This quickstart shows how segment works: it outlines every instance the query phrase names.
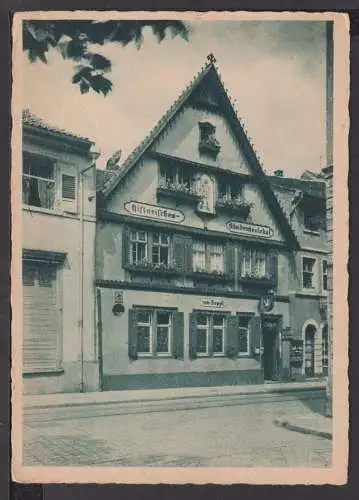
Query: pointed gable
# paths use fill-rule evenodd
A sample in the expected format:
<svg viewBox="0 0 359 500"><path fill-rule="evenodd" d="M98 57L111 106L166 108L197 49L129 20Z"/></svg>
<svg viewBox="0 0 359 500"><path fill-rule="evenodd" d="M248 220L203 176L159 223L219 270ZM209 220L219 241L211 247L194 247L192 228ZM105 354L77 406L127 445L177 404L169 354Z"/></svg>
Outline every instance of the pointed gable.
<svg viewBox="0 0 359 500"><path fill-rule="evenodd" d="M277 240L286 240L290 247L298 248L297 238L261 167L253 147L233 107L214 64L213 57L187 87L151 132L131 154L116 174L111 177L102 189L103 199L110 199L124 179L136 166L140 166L146 158L153 158L157 161L164 159L191 164L194 168L208 167L215 171L238 175L254 181L246 189L249 199L255 206L253 224L270 224L275 230ZM142 201L149 202L145 197Z"/></svg>

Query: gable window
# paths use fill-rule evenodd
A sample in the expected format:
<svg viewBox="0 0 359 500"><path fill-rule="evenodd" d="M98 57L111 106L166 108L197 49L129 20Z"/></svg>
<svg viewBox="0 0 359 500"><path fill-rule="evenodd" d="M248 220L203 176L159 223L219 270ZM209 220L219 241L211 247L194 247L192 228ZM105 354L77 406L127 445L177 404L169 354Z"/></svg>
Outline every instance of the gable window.
<svg viewBox="0 0 359 500"><path fill-rule="evenodd" d="M169 355L171 351L172 325L172 312L163 310L139 310L136 311L137 343L137 351L138 355L150 355L154 356L159 355Z"/></svg>
<svg viewBox="0 0 359 500"><path fill-rule="evenodd" d="M315 270L316 260L312 258L307 257L303 257L302 262L302 274L303 288L308 289L314 289L315 287Z"/></svg>
<svg viewBox="0 0 359 500"><path fill-rule="evenodd" d="M23 163L22 186L22 200L24 204L31 206L40 207L53 210L55 201L55 167L52 161L42 158L28 155L24 155Z"/></svg>
<svg viewBox="0 0 359 500"><path fill-rule="evenodd" d="M242 277L251 277L262 278L267 277L268 273L267 266L268 253L264 251L246 247L243 251L242 269L241 270Z"/></svg>
<svg viewBox="0 0 359 500"><path fill-rule="evenodd" d="M197 356L224 355L225 329L225 322L226 318L224 314L206 313L198 313L196 316L196 350Z"/></svg>
<svg viewBox="0 0 359 500"><path fill-rule="evenodd" d="M224 246L221 244L212 243L208 243L203 241L193 241L193 271L224 272Z"/></svg>
<svg viewBox="0 0 359 500"><path fill-rule="evenodd" d="M327 260L323 260L322 265L322 286L324 291L327 291L328 289L328 267Z"/></svg>
<svg viewBox="0 0 359 500"><path fill-rule="evenodd" d="M234 179L230 179L220 178L217 185L218 187L218 198L221 200L227 200L225 199L232 200L239 199L241 195L241 185Z"/></svg>
<svg viewBox="0 0 359 500"><path fill-rule="evenodd" d="M171 163L167 163L160 166L160 180L159 187L165 189L170 189L181 192L189 194L194 194L194 186L193 173L192 169L184 165L174 165Z"/></svg>
<svg viewBox="0 0 359 500"><path fill-rule="evenodd" d="M320 211L307 208L305 208L303 216L304 228L309 231L315 232L319 232L320 228L325 224L325 215L320 213Z"/></svg>
<svg viewBox="0 0 359 500"><path fill-rule="evenodd" d="M246 316L239 316L238 321L239 319L239 325L238 334L239 338L238 343L238 354L244 356L249 355L250 353L249 336L249 325L250 317Z"/></svg>

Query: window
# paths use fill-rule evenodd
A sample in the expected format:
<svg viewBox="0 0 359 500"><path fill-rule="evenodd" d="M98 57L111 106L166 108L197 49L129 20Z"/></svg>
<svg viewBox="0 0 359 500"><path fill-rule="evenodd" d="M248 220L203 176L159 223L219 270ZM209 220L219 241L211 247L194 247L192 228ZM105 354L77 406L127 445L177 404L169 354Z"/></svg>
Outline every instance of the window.
<svg viewBox="0 0 359 500"><path fill-rule="evenodd" d="M131 231L130 240L130 263L134 264L138 263L147 259L147 253L148 248L147 241L147 233L144 231Z"/></svg>
<svg viewBox="0 0 359 500"><path fill-rule="evenodd" d="M193 271L224 272L224 249L223 245L219 244L212 243L208 243L201 241L194 241L193 244Z"/></svg>
<svg viewBox="0 0 359 500"><path fill-rule="evenodd" d="M322 282L323 290L326 291L328 290L328 265L326 260L323 260L322 265L322 276L323 284Z"/></svg>
<svg viewBox="0 0 359 500"><path fill-rule="evenodd" d="M310 258L306 257L303 257L303 259L302 264L303 262L302 272L303 288L310 289L314 289L315 287L315 266L316 262L315 259Z"/></svg>
<svg viewBox="0 0 359 500"><path fill-rule="evenodd" d="M76 177L72 175L63 174L62 177L62 198L70 200L75 200L76 198Z"/></svg>
<svg viewBox="0 0 359 500"><path fill-rule="evenodd" d="M237 180L238 179L232 179L220 178L217 185L218 187L218 199L226 199L230 200L239 199L241 194L241 187Z"/></svg>
<svg viewBox="0 0 359 500"><path fill-rule="evenodd" d="M328 373L328 368L329 350L328 331L328 327L329 326L325 325L322 330L322 362L323 372L326 376Z"/></svg>
<svg viewBox="0 0 359 500"><path fill-rule="evenodd" d="M268 272L267 269L267 252L251 248L244 248L243 253L242 270L241 270L243 278L247 276L261 278L266 276Z"/></svg>
<svg viewBox="0 0 359 500"><path fill-rule="evenodd" d="M220 314L210 313L198 313L196 316L196 334L197 344L196 346L197 356L222 355L224 354L225 328L225 316Z"/></svg>
<svg viewBox="0 0 359 500"><path fill-rule="evenodd" d="M239 347L238 351L239 355L249 355L250 353L249 338L249 317L243 317L239 316Z"/></svg>
<svg viewBox="0 0 359 500"><path fill-rule="evenodd" d="M24 155L23 165L22 188L22 200L24 204L53 210L55 201L55 170L53 162L45 159L32 156Z"/></svg>
<svg viewBox="0 0 359 500"><path fill-rule="evenodd" d="M152 264L164 264L168 266L169 262L169 236L165 234L153 233L152 242Z"/></svg>
<svg viewBox="0 0 359 500"><path fill-rule="evenodd" d="M191 169L183 165L163 164L160 168L161 185L165 185L167 184L171 185L182 186L188 190L193 186L193 173Z"/></svg>
<svg viewBox="0 0 359 500"><path fill-rule="evenodd" d="M172 323L172 312L161 310L156 311L146 310L137 310L137 351L138 355L169 355L171 351Z"/></svg>
<svg viewBox="0 0 359 500"><path fill-rule="evenodd" d="M309 231L317 232L319 231L321 226L325 223L325 213L321 214L318 210L313 211L308 209L304 211L304 227Z"/></svg>

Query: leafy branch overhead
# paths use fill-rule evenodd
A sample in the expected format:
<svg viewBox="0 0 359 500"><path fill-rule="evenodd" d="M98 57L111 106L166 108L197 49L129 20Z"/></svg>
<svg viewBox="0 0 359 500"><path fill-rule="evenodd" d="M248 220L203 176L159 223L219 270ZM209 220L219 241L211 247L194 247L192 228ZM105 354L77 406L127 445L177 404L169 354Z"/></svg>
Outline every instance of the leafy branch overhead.
<svg viewBox="0 0 359 500"><path fill-rule="evenodd" d="M112 81L107 77L113 67L111 61L99 53L91 51L98 45L102 46L109 43L116 43L125 46L133 42L139 50L143 41L143 30L148 27L152 29L154 35L160 43L169 35L173 37L179 36L188 42L189 30L183 22L174 20L160 20L158 21L108 21L104 22L90 21L23 21L23 49L28 55L29 61L34 62L39 60L47 64L47 55L52 50L58 50L64 59L72 60L75 64L75 72L72 78L72 83L78 85L81 93L86 93L90 90L107 95L112 88Z"/></svg>

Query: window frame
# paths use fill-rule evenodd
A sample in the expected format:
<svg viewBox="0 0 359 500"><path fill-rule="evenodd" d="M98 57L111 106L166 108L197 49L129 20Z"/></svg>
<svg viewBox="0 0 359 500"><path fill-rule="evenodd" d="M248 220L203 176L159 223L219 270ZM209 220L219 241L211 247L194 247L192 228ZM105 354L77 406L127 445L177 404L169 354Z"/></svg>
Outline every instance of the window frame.
<svg viewBox="0 0 359 500"><path fill-rule="evenodd" d="M31 153L27 152L23 152L22 165L22 205L26 207L38 209L48 211L53 211L56 209L58 194L57 195L58 185L58 168L56 160L45 156ZM52 207L48 207L44 206L27 203L24 202L24 179L36 179L38 187L38 182L45 182L53 184L53 202ZM40 164L48 164L47 166L52 168L52 177L44 177L24 172L25 166L26 161L33 164L36 168L37 162Z"/></svg>
<svg viewBox="0 0 359 500"><path fill-rule="evenodd" d="M308 292L312 292L313 293L317 291L318 285L318 273L317 269L318 263L318 258L316 258L312 256L306 255L302 255L301 258L301 279L302 289ZM312 276L311 283L312 287L306 287L304 281L304 272L308 273L310 271L305 271L304 268L304 261L305 259L313 261L313 264L311 272L311 278Z"/></svg>
<svg viewBox="0 0 359 500"><path fill-rule="evenodd" d="M227 317L231 314L227 311L203 310L194 310L196 318L196 330L206 330L206 352L199 352L196 345L196 358L215 358L219 357L221 358L226 357L227 331ZM222 338L222 352L214 352L214 330L221 328L223 333ZM197 318L200 314L207 318L207 322L206 326L202 325L198 325ZM214 324L214 316L220 316L223 318L223 322L222 326Z"/></svg>
<svg viewBox="0 0 359 500"><path fill-rule="evenodd" d="M138 358L167 358L172 357L173 335L173 313L176 311L172 308L149 307L145 306L135 306L134 309L136 312L137 345L137 354ZM159 326L162 327L167 326L158 322L158 314L165 313L169 314L168 331L168 352L157 352L157 330ZM149 352L141 352L138 348L138 340L140 336L138 329L139 326L149 326L149 345L150 349ZM144 312L150 314L150 322L142 325L142 322L138 322L137 318L139 312Z"/></svg>
<svg viewBox="0 0 359 500"><path fill-rule="evenodd" d="M166 268L170 268L173 263L173 238L169 232L157 231L150 231L146 229L131 228L130 226L129 231L128 244L129 248L128 261L129 265L136 266L142 262L146 262L150 265L155 266L160 266L164 264ZM133 251L132 244L143 244L145 249L145 257L141 259L136 258L135 262L133 258ZM152 248L157 247L159 248L159 262L154 263L153 258L154 253ZM167 248L167 262L161 262L161 248ZM145 233L145 240L140 240L138 236L136 240L132 237L133 233L137 234L141 233ZM154 235L159 235L159 243L154 241ZM167 239L167 243L161 243L161 239L165 236ZM138 253L137 249L135 253Z"/></svg>
<svg viewBox="0 0 359 500"><path fill-rule="evenodd" d="M251 340L250 323L251 319L254 315L254 313L237 313L238 321L239 321L238 334L238 357L240 358L247 357L245 358L251 357ZM246 352L242 351L240 351L240 345L239 330L242 329L242 330L246 329L247 335L247 350ZM247 324L246 328L242 327L240 324L241 319L242 320L246 320Z"/></svg>
<svg viewBox="0 0 359 500"><path fill-rule="evenodd" d="M218 241L208 241L204 240L194 239L192 246L192 262L193 272L200 272L215 273L216 271L221 273L225 273L226 263L226 246L222 243ZM203 268L195 266L195 258L196 253L196 245L202 245L204 248L204 252L205 267ZM212 270L212 255L222 255L222 269L217 268ZM215 247L221 247L222 251L221 254L218 252L214 252Z"/></svg>
<svg viewBox="0 0 359 500"><path fill-rule="evenodd" d="M269 255L269 251L264 249L260 249L250 246L245 245L243 248L243 255L241 264L240 275L244 279L247 275L251 276L255 276L259 278L263 278L269 275L268 261ZM257 269L253 271L254 267L256 267L256 262L253 262L258 254L262 255L263 259L261 260L260 265L264 265L264 273L258 272L257 273ZM249 253L249 261L246 257L246 253L250 252ZM260 266L257 268L260 269Z"/></svg>

